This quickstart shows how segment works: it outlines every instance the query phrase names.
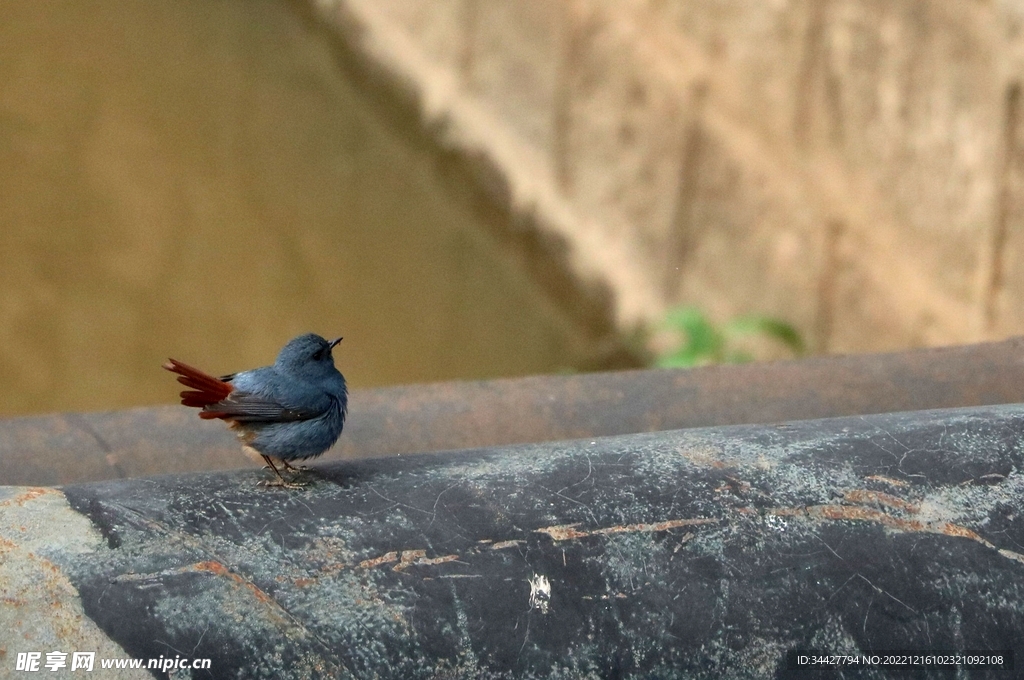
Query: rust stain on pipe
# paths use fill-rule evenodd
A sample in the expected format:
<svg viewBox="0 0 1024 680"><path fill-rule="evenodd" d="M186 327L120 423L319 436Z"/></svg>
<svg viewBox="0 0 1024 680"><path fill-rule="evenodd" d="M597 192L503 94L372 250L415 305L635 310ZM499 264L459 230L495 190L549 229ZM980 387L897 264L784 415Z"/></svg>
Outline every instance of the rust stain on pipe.
<svg viewBox="0 0 1024 680"><path fill-rule="evenodd" d="M229 578L237 584L249 590L257 600L265 604L277 605L273 598L250 581L245 579L219 562L210 560L197 563L193 566L196 571L203 571Z"/></svg>
<svg viewBox="0 0 1024 680"><path fill-rule="evenodd" d="M0 506L16 505L23 506L27 502L46 494L60 493L55 490L50 488L34 487L28 489L12 498L0 501Z"/></svg>
<svg viewBox="0 0 1024 680"><path fill-rule="evenodd" d="M764 513L782 517L804 516L817 520L842 521L860 521L880 524L892 530L909 533L932 533L972 540L988 548L996 551L1003 556L1024 563L1024 555L1008 549L1001 549L969 528L950 522L925 522L894 517L880 510L857 505L839 505L828 504L811 506L804 508L774 508ZM903 509L910 507L917 511L917 506L904 504L893 506Z"/></svg>
<svg viewBox="0 0 1024 680"><path fill-rule="evenodd" d="M884 506L905 511L912 514L917 513L920 509L917 504L911 503L889 494L863 489L855 489L847 492L843 498L850 503L859 504L872 504Z"/></svg>
<svg viewBox="0 0 1024 680"><path fill-rule="evenodd" d="M715 518L685 518L652 523L642 523L626 525L619 525L586 531L581 531L575 528L580 524L559 525L536 529L535 533L548 534L554 541L558 542L593 536L638 532L658 532L686 526L693 526L719 523L723 520Z"/></svg>
<svg viewBox="0 0 1024 680"><path fill-rule="evenodd" d="M397 551L391 551L378 557L361 561L358 565L359 568L364 569L372 568L386 563L397 562L399 558Z"/></svg>
<svg viewBox="0 0 1024 680"><path fill-rule="evenodd" d="M908 483L902 480L892 478L880 475L871 475L864 477L865 481L871 481L883 483L895 487L907 487Z"/></svg>

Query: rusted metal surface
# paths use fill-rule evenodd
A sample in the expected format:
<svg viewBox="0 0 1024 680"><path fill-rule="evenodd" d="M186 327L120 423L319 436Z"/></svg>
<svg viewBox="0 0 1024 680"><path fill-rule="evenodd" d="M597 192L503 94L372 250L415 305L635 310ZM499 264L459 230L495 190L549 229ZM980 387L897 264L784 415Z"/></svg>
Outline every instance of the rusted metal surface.
<svg viewBox="0 0 1024 680"><path fill-rule="evenodd" d="M812 358L800 361L680 370L653 370L424 385L355 391L351 397L350 417L340 441L325 459L348 459L430 451L729 424L760 423L858 414L1024 402L1024 339L996 343L891 354ZM160 407L110 413L68 414L0 421L0 484L47 485L167 473L249 466L233 437L218 423L204 423L182 407Z"/></svg>
<svg viewBox="0 0 1024 680"><path fill-rule="evenodd" d="M0 506L5 541L30 542L80 596L82 611L130 656L149 659L176 649L192 657L211 657L214 677L539 678L643 677L748 678L786 677L786 651L802 647L849 654L864 650L1012 650L1024 660L1024 405L1007 405L811 421L684 430L338 463L318 467L304 489L260 489L258 470L105 482L64 488L67 505L92 524L73 540L47 542L64 528L40 521L23 533L12 527L11 504ZM22 491L22 513L53 500L55 491ZM1005 671L979 671L969 677L1009 678ZM811 677L846 678L839 669L825 669Z"/></svg>

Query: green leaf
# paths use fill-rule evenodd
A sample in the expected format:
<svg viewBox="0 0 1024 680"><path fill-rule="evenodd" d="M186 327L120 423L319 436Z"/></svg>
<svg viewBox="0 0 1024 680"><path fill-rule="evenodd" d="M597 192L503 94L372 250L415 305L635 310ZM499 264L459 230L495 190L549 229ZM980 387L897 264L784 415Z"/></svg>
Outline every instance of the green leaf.
<svg viewBox="0 0 1024 680"><path fill-rule="evenodd" d="M754 315L735 318L719 329L696 307L688 306L674 309L667 313L662 327L684 336L682 344L669 353L657 358L655 365L666 368L689 367L714 363L744 363L755 360L749 352L734 346L736 340L745 336L759 335L780 342L798 356L805 351L804 344L797 330L789 324L774 318Z"/></svg>
<svg viewBox="0 0 1024 680"><path fill-rule="evenodd" d="M681 361L690 361L689 365L695 365L701 362L709 362L719 359L725 344L725 338L711 323L699 309L692 307L682 307L671 311L666 317L665 326L673 330L683 333L686 337L685 345L672 357L677 357Z"/></svg>
<svg viewBox="0 0 1024 680"><path fill-rule="evenodd" d="M698 365L695 359L691 356L683 356L679 354L661 357L656 360L655 365L660 368L690 368Z"/></svg>
<svg viewBox="0 0 1024 680"><path fill-rule="evenodd" d="M731 337L738 337L746 335L762 335L778 341L798 355L803 354L805 350L805 346L799 332L791 325L780 320L769 317L757 316L748 316L735 318L727 324L724 330L725 334Z"/></svg>

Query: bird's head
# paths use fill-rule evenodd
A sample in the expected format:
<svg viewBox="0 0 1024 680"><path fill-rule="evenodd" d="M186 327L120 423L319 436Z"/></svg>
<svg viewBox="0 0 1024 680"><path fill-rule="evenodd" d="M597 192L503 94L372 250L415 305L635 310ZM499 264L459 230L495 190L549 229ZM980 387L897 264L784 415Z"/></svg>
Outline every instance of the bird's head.
<svg viewBox="0 0 1024 680"><path fill-rule="evenodd" d="M333 348L343 339L339 337L331 342L314 333L307 333L291 340L282 348L275 362L275 367L294 375L308 379L315 379L333 375L337 373L334 363L332 352Z"/></svg>

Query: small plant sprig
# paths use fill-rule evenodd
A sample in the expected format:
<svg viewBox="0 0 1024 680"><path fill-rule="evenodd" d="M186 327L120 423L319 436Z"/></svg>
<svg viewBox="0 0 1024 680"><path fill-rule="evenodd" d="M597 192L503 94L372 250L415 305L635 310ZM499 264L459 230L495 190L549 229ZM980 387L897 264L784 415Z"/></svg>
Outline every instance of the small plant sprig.
<svg viewBox="0 0 1024 680"><path fill-rule="evenodd" d="M736 317L717 328L702 311L694 307L687 306L673 309L666 316L661 328L683 335L683 343L657 357L656 366L664 368L690 367L718 363L743 363L753 361L755 356L740 346L743 339L760 337L778 342L796 357L805 353L805 345L798 331L791 324L768 316L751 315Z"/></svg>

